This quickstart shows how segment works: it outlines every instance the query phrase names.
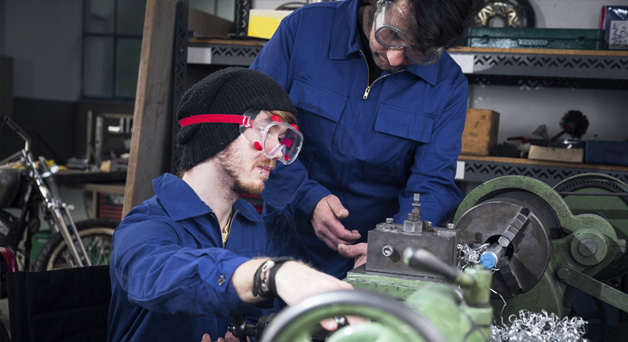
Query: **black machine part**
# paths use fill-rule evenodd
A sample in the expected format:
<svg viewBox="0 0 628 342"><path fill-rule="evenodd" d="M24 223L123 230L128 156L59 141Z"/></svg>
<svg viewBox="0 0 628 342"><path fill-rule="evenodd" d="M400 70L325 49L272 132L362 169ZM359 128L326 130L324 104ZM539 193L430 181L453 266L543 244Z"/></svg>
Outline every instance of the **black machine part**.
<svg viewBox="0 0 628 342"><path fill-rule="evenodd" d="M233 323L229 324L228 329L230 332L242 342L247 342L247 336L251 336L256 338L256 340L259 340L267 327L273 320L276 315L275 313L270 313L272 314L262 316L257 323L247 323L241 315L233 316Z"/></svg>
<svg viewBox="0 0 628 342"><path fill-rule="evenodd" d="M461 231L460 242L475 247L484 244L490 244L489 250L497 256L497 271L493 276L491 288L505 298L512 298L518 294L526 292L536 285L543 275L549 263L551 255L551 241L550 232L540 217L533 211L519 201L507 198L497 198L476 205L462 215L456 226Z"/></svg>
<svg viewBox="0 0 628 342"><path fill-rule="evenodd" d="M9 167L0 167L0 207L3 208L13 207L15 201L21 184L21 175L23 171L15 168Z"/></svg>

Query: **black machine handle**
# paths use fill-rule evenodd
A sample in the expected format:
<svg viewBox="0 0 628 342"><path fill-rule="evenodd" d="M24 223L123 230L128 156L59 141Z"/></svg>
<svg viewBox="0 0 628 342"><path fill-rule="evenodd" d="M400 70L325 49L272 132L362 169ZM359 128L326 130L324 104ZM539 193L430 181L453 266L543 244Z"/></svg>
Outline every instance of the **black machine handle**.
<svg viewBox="0 0 628 342"><path fill-rule="evenodd" d="M247 336L251 336L257 338L255 339L260 340L263 333L266 327L271 323L274 318L276 314L272 313L268 315L263 315L256 324L251 323L247 323L244 319L242 315L237 315L233 317L233 323L229 324L228 330L236 337L238 338L240 342L247 342Z"/></svg>

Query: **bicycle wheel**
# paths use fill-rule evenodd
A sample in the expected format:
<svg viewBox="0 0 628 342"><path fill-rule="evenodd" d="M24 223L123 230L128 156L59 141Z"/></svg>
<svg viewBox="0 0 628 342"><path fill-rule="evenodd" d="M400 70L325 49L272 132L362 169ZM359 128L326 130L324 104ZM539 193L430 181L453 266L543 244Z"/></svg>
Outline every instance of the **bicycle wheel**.
<svg viewBox="0 0 628 342"><path fill-rule="evenodd" d="M119 223L118 221L103 219L92 219L76 222L77 229L93 266L98 265L105 265L109 264L110 259L113 247L112 240L113 232ZM61 234L56 232L42 248L33 266L33 271L42 271L74 267L74 261Z"/></svg>

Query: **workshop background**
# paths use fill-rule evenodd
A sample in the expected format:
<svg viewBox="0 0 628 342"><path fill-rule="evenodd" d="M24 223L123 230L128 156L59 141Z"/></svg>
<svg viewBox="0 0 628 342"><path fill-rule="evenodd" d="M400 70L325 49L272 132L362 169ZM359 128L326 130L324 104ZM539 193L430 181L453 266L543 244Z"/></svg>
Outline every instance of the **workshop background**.
<svg viewBox="0 0 628 342"><path fill-rule="evenodd" d="M33 136L35 150L62 165L69 165L81 169L92 167L121 172L125 171L131 133L129 121L134 114L146 0L0 0L0 116L10 115ZM563 119L569 111L579 111L587 118L588 124L580 139L620 142L628 141L626 126L628 89L626 76L619 79L586 77L587 84L557 84L542 76L521 82L496 78L470 82L469 108L499 113L497 117L483 118L494 125L487 134L495 134L493 142L523 148L520 136L528 139L541 138L539 127L544 127L551 138L564 130ZM535 16L535 28L600 29L602 6L628 6L627 0L529 0ZM231 0L189 0L189 6L231 21L235 20L236 4ZM92 196L86 197L82 190L62 188L66 201L77 205L74 215L77 220L103 214L96 212L96 205L81 203L98 199ZM0 160L20 149L20 142L1 134ZM250 9L273 10L289 1L253 0ZM121 193L106 197L111 207L121 207ZM477 185L478 181L459 182L466 194ZM559 160L564 156L555 154L544 159ZM106 125L112 129L97 127L98 119ZM623 175L627 174L628 168L616 168ZM619 158L626 158L627 150L622 150ZM615 310L608 317L618 317ZM573 78L579 78L575 70Z"/></svg>
<svg viewBox="0 0 628 342"><path fill-rule="evenodd" d="M134 72L139 59L143 18L143 1L119 1L119 6L126 6L119 23L125 23L127 32L119 35L135 35L119 42L120 59L117 63L117 86L113 90L112 83L112 61L103 59L114 51L83 32L83 28L106 21L106 13L93 13L85 16L84 23L83 0L34 0L14 1L0 0L0 55L13 58L13 112L16 116L34 118L31 123L47 129L56 128L68 134L45 135L52 150L63 161L73 156L79 157L84 154L84 144L75 143L74 137L84 136L84 114L94 101L101 105L101 99L127 110L130 106L120 102L134 98L136 79ZM559 130L558 124L563 114L569 110L579 110L589 118L590 126L583 139L595 136L607 140L623 140L627 138L621 123L625 118L628 90L586 89L562 89L546 87L486 86L472 85L470 91L469 108L491 109L501 113L498 142L513 136L529 135L539 125L546 124L551 134ZM560 28L599 29L602 5L626 5L626 0L531 0L538 28ZM199 1L190 1L190 5L233 21L234 1ZM287 1L256 0L252 2L252 8L273 9Z"/></svg>
<svg viewBox="0 0 628 342"><path fill-rule="evenodd" d="M105 1L61 0L56 1L36 0L14 1L0 0L0 53L2 57L2 93L0 115L12 114L18 123L26 123L35 140L34 146L49 158L63 164L69 161L81 163L89 152L97 165L104 160L112 159L107 147L100 145L99 151L90 151L86 129L89 115L93 121L103 114L112 113L129 117L133 112L141 45L145 1ZM499 114L496 142L501 143L512 137L530 137L538 127L544 124L550 137L561 131L560 122L564 114L571 110L579 111L588 118L589 126L582 140L593 138L608 141L625 141L628 137L624 127L628 89L620 83L619 87L597 87L545 86L542 80L512 85L474 83L470 85L469 108L493 110ZM626 5L625 0L533 0L529 2L533 8L536 28L600 29L601 6ZM189 6L234 21L235 2L224 0L191 0ZM251 1L251 9L270 10L289 2L272 0ZM128 148L129 131L109 139L117 150ZM0 150L0 157L5 157L17 150L19 142L7 141ZM120 166L114 159L111 165Z"/></svg>

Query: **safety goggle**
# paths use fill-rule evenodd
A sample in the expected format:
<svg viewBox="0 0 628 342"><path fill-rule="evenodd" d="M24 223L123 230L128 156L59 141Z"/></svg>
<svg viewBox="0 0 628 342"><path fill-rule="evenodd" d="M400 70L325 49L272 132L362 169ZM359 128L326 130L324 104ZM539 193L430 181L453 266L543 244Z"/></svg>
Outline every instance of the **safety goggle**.
<svg viewBox="0 0 628 342"><path fill-rule="evenodd" d="M295 161L302 147L303 141L303 136L298 130L296 125L283 122L279 116L275 115L271 115L268 119L263 119L259 115L261 110L248 110L244 115L228 114L206 114L190 116L179 121L182 127L199 123L235 123L240 125L240 133L247 141L252 142L254 148L263 152L265 156L271 159L277 159L283 164L288 165Z"/></svg>
<svg viewBox="0 0 628 342"><path fill-rule="evenodd" d="M399 27L402 26L414 25L411 15L406 15L402 9L398 6L394 0L378 0L377 7L374 17L375 40L386 49L391 49L396 50L405 48L406 54L409 59L417 64L426 65L430 65L436 63L440 57L444 49L440 48L422 49L418 47L416 42L408 32Z"/></svg>

